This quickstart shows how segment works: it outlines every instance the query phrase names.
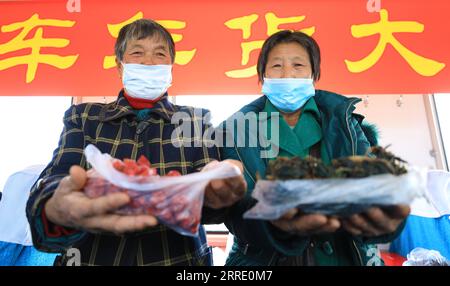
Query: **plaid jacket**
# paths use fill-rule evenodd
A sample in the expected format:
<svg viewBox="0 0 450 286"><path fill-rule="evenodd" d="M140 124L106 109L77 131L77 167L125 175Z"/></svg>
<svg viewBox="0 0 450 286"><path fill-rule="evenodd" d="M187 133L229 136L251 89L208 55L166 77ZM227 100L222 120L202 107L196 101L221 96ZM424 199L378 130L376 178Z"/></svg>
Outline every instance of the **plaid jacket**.
<svg viewBox="0 0 450 286"><path fill-rule="evenodd" d="M176 147L172 144L171 135L177 125L170 122L176 111L190 115L182 119L191 122L194 136L187 138L183 135L183 140L203 140L199 137L208 126L201 118L206 115L206 110L174 105L169 102L166 94L152 109L148 118L140 121L123 95L123 90L116 101L109 104L88 103L69 107L64 116L64 129L60 137L59 144L53 154L52 160L40 175L40 180L33 186L27 205L27 215L31 228L34 246L40 250L48 252L60 252L64 254L70 247L80 249L82 265L208 265L212 262L210 250L207 246L204 228L200 228L200 236L196 238L182 236L162 225L152 228L147 231L119 236L105 233L99 234L88 233L84 231L64 228L54 225L46 219L43 209L46 202L52 195L60 180L69 173L69 168L73 165L79 165L88 170L87 162L82 150L89 144L94 144L103 152L120 159L127 158L135 159L144 153L158 170L159 174L164 175L171 170L177 170L183 174L195 172L210 161L219 159L216 147L188 147ZM222 210L214 211L204 207L202 222L219 223L217 216ZM63 254L62 261L67 259Z"/></svg>

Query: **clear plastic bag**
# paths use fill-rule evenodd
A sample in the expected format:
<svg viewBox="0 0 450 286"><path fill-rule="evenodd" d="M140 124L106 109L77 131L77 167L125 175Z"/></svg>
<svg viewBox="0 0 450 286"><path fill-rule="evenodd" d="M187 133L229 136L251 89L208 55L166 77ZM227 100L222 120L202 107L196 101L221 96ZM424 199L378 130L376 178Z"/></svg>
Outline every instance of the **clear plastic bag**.
<svg viewBox="0 0 450 286"><path fill-rule="evenodd" d="M396 176L389 174L377 175L364 178L350 179L312 179L277 181L258 180L252 195L258 201L256 205L244 214L244 218L270 220L278 219L289 210L296 207L307 213L319 213L330 215L346 216L361 212L374 205L387 205L410 204L414 198L424 194L426 183L426 171L411 168L407 174Z"/></svg>
<svg viewBox="0 0 450 286"><path fill-rule="evenodd" d="M148 177L136 176L129 176L118 171L112 165L114 159L108 154L103 154L93 145L88 145L85 149L86 158L93 168L87 172L88 178L84 191L88 197L94 198L113 193L124 192L130 196L132 202L117 211L118 214L127 215L147 214L156 216L159 221L182 235L197 236L200 223L205 188L209 181L215 179L221 179L241 175L240 170L235 166L226 162L220 162L209 166L201 172L175 177L168 177L152 176Z"/></svg>
<svg viewBox="0 0 450 286"><path fill-rule="evenodd" d="M438 251L434 250L430 250L418 247L410 252L407 256L407 260L403 264L403 266L450 266L450 261L441 255Z"/></svg>

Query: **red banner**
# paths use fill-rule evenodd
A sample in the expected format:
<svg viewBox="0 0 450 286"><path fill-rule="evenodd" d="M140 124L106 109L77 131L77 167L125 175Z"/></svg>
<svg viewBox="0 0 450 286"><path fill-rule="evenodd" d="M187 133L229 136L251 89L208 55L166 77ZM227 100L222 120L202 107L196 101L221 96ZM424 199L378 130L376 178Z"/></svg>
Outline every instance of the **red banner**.
<svg viewBox="0 0 450 286"><path fill-rule="evenodd" d="M269 0L184 1L180 0L154 1L58 1L0 1L0 95L115 96L122 86L114 62L114 43L121 27L134 19L150 18L158 21L170 31L176 43L177 51L173 85L169 91L171 95L205 94L258 94L260 90L256 74L256 63L260 48L267 37L281 29L301 30L313 36L319 43L322 53L322 77L317 87L345 94L418 93L450 92L450 27L449 22L450 0L385 0L368 2L381 2L381 7L367 5L368 0L322 0L295 0L291 1Z"/></svg>

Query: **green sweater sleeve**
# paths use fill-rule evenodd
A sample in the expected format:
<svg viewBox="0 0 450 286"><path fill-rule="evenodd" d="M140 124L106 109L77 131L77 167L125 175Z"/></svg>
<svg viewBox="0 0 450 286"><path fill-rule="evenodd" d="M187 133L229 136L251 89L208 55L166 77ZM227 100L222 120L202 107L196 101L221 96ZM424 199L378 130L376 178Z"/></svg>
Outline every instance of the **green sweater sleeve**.
<svg viewBox="0 0 450 286"><path fill-rule="evenodd" d="M233 206L227 216L225 223L230 232L241 242L256 247L267 250L274 250L288 256L292 256L301 255L308 243L308 239L293 235L288 234L279 230L269 222L264 220L244 219L243 214L256 204L256 200L251 197L254 186L254 182L249 173L245 171L244 175L248 185L248 190L244 199ZM231 159L240 160L235 148L228 147L226 148L221 148L221 159Z"/></svg>

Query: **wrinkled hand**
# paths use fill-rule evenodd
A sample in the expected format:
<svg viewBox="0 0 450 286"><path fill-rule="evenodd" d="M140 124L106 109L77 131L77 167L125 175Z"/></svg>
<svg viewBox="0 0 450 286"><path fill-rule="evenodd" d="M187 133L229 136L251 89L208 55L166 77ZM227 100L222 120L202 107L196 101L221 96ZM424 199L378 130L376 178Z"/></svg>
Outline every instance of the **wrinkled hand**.
<svg viewBox="0 0 450 286"><path fill-rule="evenodd" d="M112 194L93 199L87 197L82 191L87 179L86 171L82 168L78 166L72 166L70 170L70 175L62 179L53 195L47 202L45 206L45 211L48 219L55 224L67 227L86 230L90 232L111 232L117 234L139 231L156 225L157 221L155 217L147 215L124 216L112 214L112 212L130 202L130 197L123 193Z"/></svg>
<svg viewBox="0 0 450 286"><path fill-rule="evenodd" d="M341 227L340 221L335 217L327 216L319 214L306 214L302 213L297 209L295 208L290 210L278 220L271 221L272 225L273 225L283 231L301 236L309 236L319 234L329 233L333 233Z"/></svg>
<svg viewBox="0 0 450 286"><path fill-rule="evenodd" d="M363 213L353 215L347 218L340 219L344 229L353 235L357 236L374 237L395 232L396 230L410 212L409 206L405 205L396 205L398 206L382 207L384 208L376 207L371 208Z"/></svg>
<svg viewBox="0 0 450 286"><path fill-rule="evenodd" d="M224 179L212 180L207 186L205 190L204 201L205 206L215 209L218 209L231 206L243 198L247 189L247 185L245 180L242 174L243 172L243 166L241 162L234 160L224 160L238 167L241 171L241 175ZM217 161L213 161L206 165L203 170L206 170L219 163Z"/></svg>

